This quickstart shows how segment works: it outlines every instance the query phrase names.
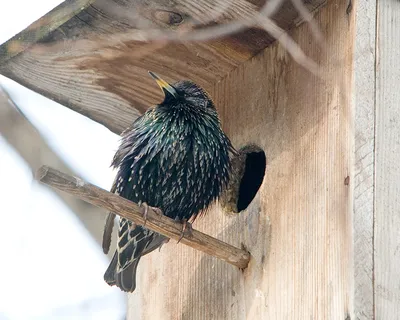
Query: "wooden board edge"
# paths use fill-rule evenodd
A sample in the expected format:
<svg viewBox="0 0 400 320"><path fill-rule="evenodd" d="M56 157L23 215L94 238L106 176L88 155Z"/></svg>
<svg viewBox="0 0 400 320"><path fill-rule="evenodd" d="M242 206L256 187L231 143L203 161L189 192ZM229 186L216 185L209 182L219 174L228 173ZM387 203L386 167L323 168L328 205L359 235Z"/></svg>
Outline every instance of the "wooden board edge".
<svg viewBox="0 0 400 320"><path fill-rule="evenodd" d="M375 74L376 52L376 3L366 3L362 1L357 1L352 11L355 18L355 39L352 100L353 108L354 139L353 144L353 157L354 169L351 177L353 209L353 291L352 304L353 314L352 319L374 319L374 217L375 177L375 107L376 103L375 96L376 79Z"/></svg>
<svg viewBox="0 0 400 320"><path fill-rule="evenodd" d="M6 61L24 51L31 46L57 28L66 22L78 13L95 1L96 0L66 0L43 16L31 24L22 31L4 43L0 47L0 65L5 63Z"/></svg>

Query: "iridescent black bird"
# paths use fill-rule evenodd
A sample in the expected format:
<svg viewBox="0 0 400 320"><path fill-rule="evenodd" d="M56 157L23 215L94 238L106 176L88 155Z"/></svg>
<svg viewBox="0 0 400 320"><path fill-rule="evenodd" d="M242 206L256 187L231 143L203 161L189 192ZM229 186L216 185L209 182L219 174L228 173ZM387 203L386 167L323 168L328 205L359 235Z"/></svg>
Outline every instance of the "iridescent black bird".
<svg viewBox="0 0 400 320"><path fill-rule="evenodd" d="M212 101L205 91L193 82L184 80L171 85L150 72L165 94L164 102L151 108L123 132L121 144L114 157L112 165L119 169L111 191L133 201L161 209L164 215L181 221L194 220L199 213L205 212L211 203L219 197L228 182L231 169L230 153L236 153L229 140L222 130L216 109ZM119 227L117 249L104 276L105 281L110 285L117 285L122 291L133 292L136 286L136 271L140 258L159 247L169 239L142 226L137 226L121 217ZM110 213L106 223L102 249L107 253L109 248L112 228L115 215Z"/></svg>

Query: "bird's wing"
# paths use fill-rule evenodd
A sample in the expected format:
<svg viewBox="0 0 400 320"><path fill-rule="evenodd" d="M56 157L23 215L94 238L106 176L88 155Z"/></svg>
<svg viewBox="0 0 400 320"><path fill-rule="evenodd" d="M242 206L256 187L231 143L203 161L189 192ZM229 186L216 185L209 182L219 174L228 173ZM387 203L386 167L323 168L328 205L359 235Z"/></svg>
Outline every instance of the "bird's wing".
<svg viewBox="0 0 400 320"><path fill-rule="evenodd" d="M111 243L112 235L116 214L112 212L109 212L106 219L103 232L102 246L104 254L107 254L109 251ZM121 144L118 150L114 156L111 166L115 168L119 166L123 159L127 156L131 149L126 143L123 138ZM129 194L122 195L121 192L125 183L120 183L119 186L120 190L117 190L117 181L122 178L121 182L123 182L123 177L119 171L115 177L113 184L111 188L110 192L118 194L128 199L129 199ZM140 122L143 116L140 116L133 122L131 126L122 133L122 137L123 137L133 130L138 122Z"/></svg>
<svg viewBox="0 0 400 320"><path fill-rule="evenodd" d="M102 243L102 246L104 254L108 254L110 248L112 236L113 229L114 225L114 221L116 216L114 213L110 212L107 215L106 221L104 227Z"/></svg>
<svg viewBox="0 0 400 320"><path fill-rule="evenodd" d="M117 285L122 290L128 292L133 292L136 287L136 272L139 261L142 256L149 253L162 245L166 238L141 226L133 227L132 223L126 219L122 218L120 222L119 237L117 245L117 249L109 266L104 275L104 280L110 285Z"/></svg>
<svg viewBox="0 0 400 320"><path fill-rule="evenodd" d="M142 226L137 226L132 229L132 223L126 219L122 218L120 222L119 235L117 247L118 257L118 265L117 272L126 268L134 261L151 252L162 245L167 238Z"/></svg>
<svg viewBox="0 0 400 320"><path fill-rule="evenodd" d="M109 212L107 215L105 223L103 232L102 247L104 253L106 254L110 251L109 250L111 243L113 229L114 225L114 221L116 216L114 212ZM117 175L114 181L111 189L110 192L115 193L116 189L116 185Z"/></svg>
<svg viewBox="0 0 400 320"><path fill-rule="evenodd" d="M104 275L104 280L111 286L115 285L119 287L122 291L129 292L133 292L136 287L136 277L137 267L140 260L140 256L124 269L117 272L118 268L119 256L118 252L116 251L109 266ZM157 246L157 242L161 239L157 238L157 233L154 238L143 252L142 255L146 254L152 251L160 246L163 242L163 239Z"/></svg>

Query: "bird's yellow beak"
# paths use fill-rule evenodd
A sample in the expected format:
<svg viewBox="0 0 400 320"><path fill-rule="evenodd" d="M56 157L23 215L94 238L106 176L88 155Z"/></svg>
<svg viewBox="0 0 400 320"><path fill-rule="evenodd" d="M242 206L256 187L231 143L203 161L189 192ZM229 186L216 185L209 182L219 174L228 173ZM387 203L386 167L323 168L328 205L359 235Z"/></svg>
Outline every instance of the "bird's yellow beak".
<svg viewBox="0 0 400 320"><path fill-rule="evenodd" d="M154 73L150 71L148 71L150 75L157 83L165 94L169 93L170 94L175 98L179 97L178 96L178 95L174 87L173 87L164 80Z"/></svg>

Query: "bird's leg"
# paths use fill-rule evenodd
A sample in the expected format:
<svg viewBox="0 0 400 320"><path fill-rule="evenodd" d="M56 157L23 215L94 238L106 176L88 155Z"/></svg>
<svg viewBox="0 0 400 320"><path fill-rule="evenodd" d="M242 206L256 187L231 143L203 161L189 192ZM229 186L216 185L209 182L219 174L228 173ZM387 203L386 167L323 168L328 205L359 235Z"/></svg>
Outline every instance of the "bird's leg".
<svg viewBox="0 0 400 320"><path fill-rule="evenodd" d="M193 231L192 225L187 219L183 219L182 221L181 219L182 225L182 229L180 237L177 243L179 243L181 241L185 234L185 232L190 236L192 236L192 229Z"/></svg>
<svg viewBox="0 0 400 320"><path fill-rule="evenodd" d="M156 207L149 206L146 202L139 201L138 203L139 207L143 207L144 209L143 215L144 221L143 227L144 225L145 227L146 223L148 214L148 210L149 208L153 210L157 215L162 215L163 213L161 209Z"/></svg>
<svg viewBox="0 0 400 320"><path fill-rule="evenodd" d="M144 223L143 226L147 225L146 224L148 213L148 207L149 207L146 202L139 201L138 203L139 207L143 208L143 212L142 214L144 219Z"/></svg>

